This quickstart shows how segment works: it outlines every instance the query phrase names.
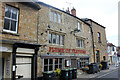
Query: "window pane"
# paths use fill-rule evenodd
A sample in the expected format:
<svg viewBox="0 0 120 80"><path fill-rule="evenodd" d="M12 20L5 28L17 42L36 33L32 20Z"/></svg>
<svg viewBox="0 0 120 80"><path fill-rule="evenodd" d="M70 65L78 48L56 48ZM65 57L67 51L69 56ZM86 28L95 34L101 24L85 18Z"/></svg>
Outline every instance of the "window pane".
<svg viewBox="0 0 120 80"><path fill-rule="evenodd" d="M50 16L52 22L53 20L53 12L51 10L51 18Z"/></svg>
<svg viewBox="0 0 120 80"><path fill-rule="evenodd" d="M47 65L48 63L48 59L44 59L44 65Z"/></svg>
<svg viewBox="0 0 120 80"><path fill-rule="evenodd" d="M58 64L58 59L56 57L55 62L55 64Z"/></svg>
<svg viewBox="0 0 120 80"><path fill-rule="evenodd" d="M7 6L6 5L5 12L5 17L6 17L10 18L11 14L11 8Z"/></svg>
<svg viewBox="0 0 120 80"><path fill-rule="evenodd" d="M55 12L54 17L55 22L57 22L57 12L56 14Z"/></svg>
<svg viewBox="0 0 120 80"><path fill-rule="evenodd" d="M64 44L63 40L63 36L59 36L62 38L60 40L62 46Z"/></svg>
<svg viewBox="0 0 120 80"><path fill-rule="evenodd" d="M58 22L61 23L61 16L62 15L58 14Z"/></svg>
<svg viewBox="0 0 120 80"><path fill-rule="evenodd" d="M58 67L58 65L55 65L55 71Z"/></svg>
<svg viewBox="0 0 120 80"><path fill-rule="evenodd" d="M78 43L77 47L80 47L80 40L77 40L77 45Z"/></svg>
<svg viewBox="0 0 120 80"><path fill-rule="evenodd" d="M80 47L82 47L82 40L80 40Z"/></svg>
<svg viewBox="0 0 120 80"><path fill-rule="evenodd" d="M17 19L17 11L18 10L14 9L12 11L12 19Z"/></svg>
<svg viewBox="0 0 120 80"><path fill-rule="evenodd" d="M12 21L11 19L11 29L9 30L13 31L16 31L16 21Z"/></svg>
<svg viewBox="0 0 120 80"><path fill-rule="evenodd" d="M10 20L6 19L4 21L4 29L5 29L9 30L10 24Z"/></svg>
<svg viewBox="0 0 120 80"><path fill-rule="evenodd" d="M48 66L44 66L44 71L48 71Z"/></svg>
<svg viewBox="0 0 120 80"><path fill-rule="evenodd" d="M53 66L51 64L49 67L49 71L52 71L53 70Z"/></svg>
<svg viewBox="0 0 120 80"><path fill-rule="evenodd" d="M80 23L78 21L78 30L80 30Z"/></svg>
<svg viewBox="0 0 120 80"><path fill-rule="evenodd" d="M49 59L49 64L53 64L53 59Z"/></svg>
<svg viewBox="0 0 120 80"><path fill-rule="evenodd" d="M57 35L57 44L60 44L60 37L61 36Z"/></svg>
<svg viewBox="0 0 120 80"><path fill-rule="evenodd" d="M49 34L49 43L52 43L52 36L53 35Z"/></svg>
<svg viewBox="0 0 120 80"><path fill-rule="evenodd" d="M59 65L59 68L62 69L62 65Z"/></svg>
<svg viewBox="0 0 120 80"><path fill-rule="evenodd" d="M62 63L62 58L60 58L59 61L59 63Z"/></svg>
<svg viewBox="0 0 120 80"><path fill-rule="evenodd" d="M100 37L100 33L98 31L98 37Z"/></svg>
<svg viewBox="0 0 120 80"><path fill-rule="evenodd" d="M57 35L53 34L53 44L56 44L56 36Z"/></svg>

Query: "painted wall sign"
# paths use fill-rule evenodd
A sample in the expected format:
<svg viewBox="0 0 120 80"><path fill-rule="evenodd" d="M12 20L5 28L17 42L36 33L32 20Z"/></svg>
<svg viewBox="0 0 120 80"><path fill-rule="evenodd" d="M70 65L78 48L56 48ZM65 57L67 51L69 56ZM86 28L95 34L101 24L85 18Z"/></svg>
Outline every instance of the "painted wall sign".
<svg viewBox="0 0 120 80"><path fill-rule="evenodd" d="M84 53L85 55L86 51L85 50L81 50L73 49L67 49L61 48L49 47L49 52L54 52L58 53L56 52L67 53Z"/></svg>

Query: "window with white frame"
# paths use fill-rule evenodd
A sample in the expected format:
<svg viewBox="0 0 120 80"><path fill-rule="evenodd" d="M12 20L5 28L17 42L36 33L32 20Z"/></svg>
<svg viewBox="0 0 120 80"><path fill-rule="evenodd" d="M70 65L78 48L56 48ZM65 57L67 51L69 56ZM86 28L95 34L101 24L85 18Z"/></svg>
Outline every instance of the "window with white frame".
<svg viewBox="0 0 120 80"><path fill-rule="evenodd" d="M78 30L82 31L80 30L82 30L82 25L79 21L78 24Z"/></svg>
<svg viewBox="0 0 120 80"><path fill-rule="evenodd" d="M84 48L84 40L82 39L76 39L76 43L77 47Z"/></svg>
<svg viewBox="0 0 120 80"><path fill-rule="evenodd" d="M79 58L81 59L77 61L77 68L81 68L87 66L89 63L89 58Z"/></svg>
<svg viewBox="0 0 120 80"><path fill-rule="evenodd" d="M61 23L61 14L58 14L58 23Z"/></svg>
<svg viewBox="0 0 120 80"><path fill-rule="evenodd" d="M60 35L55 33L49 33L49 43L54 44L60 45L64 45L64 35Z"/></svg>
<svg viewBox="0 0 120 80"><path fill-rule="evenodd" d="M53 71L59 68L62 69L62 58L58 58L52 59L53 58L49 59L43 59L44 61L44 66L43 64L44 68L44 71Z"/></svg>
<svg viewBox="0 0 120 80"><path fill-rule="evenodd" d="M19 10L16 8L6 5L5 10L4 24L4 28L3 31L14 33L17 33L18 27L18 22Z"/></svg>
<svg viewBox="0 0 120 80"><path fill-rule="evenodd" d="M50 20L54 22L61 23L62 22L61 13L55 12L56 11L51 11L50 14Z"/></svg>
<svg viewBox="0 0 120 80"><path fill-rule="evenodd" d="M54 14L52 10L51 13L50 18L52 22L54 19L53 20L54 16L53 18Z"/></svg>

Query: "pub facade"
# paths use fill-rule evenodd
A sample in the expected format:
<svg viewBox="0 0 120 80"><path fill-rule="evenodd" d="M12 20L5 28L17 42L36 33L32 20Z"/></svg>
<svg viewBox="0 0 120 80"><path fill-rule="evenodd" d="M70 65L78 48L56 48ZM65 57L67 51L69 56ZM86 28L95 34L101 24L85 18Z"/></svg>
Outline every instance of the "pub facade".
<svg viewBox="0 0 120 80"><path fill-rule="evenodd" d="M76 68L80 69L80 68L84 67L93 61L93 58L90 56L93 56L93 49L91 33L90 25L76 16L76 10L73 8L70 12L74 14L70 14L70 13L59 9L44 3L40 2L39 3L41 9L39 12L39 20L38 37L38 42L46 46L41 47L40 53L38 56L38 76L43 74L42 73L42 72L47 71L53 71L57 69L58 68L62 69L65 68Z"/></svg>

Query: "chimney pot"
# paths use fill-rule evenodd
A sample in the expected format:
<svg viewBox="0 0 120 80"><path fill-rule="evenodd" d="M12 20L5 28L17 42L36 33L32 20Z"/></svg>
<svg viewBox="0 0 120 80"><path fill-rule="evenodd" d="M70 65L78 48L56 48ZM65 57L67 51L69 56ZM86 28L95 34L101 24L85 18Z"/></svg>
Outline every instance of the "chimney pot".
<svg viewBox="0 0 120 80"><path fill-rule="evenodd" d="M70 13L69 8L69 6L66 11L68 13Z"/></svg>
<svg viewBox="0 0 120 80"><path fill-rule="evenodd" d="M72 15L76 16L76 9L74 8L72 9L71 10Z"/></svg>

